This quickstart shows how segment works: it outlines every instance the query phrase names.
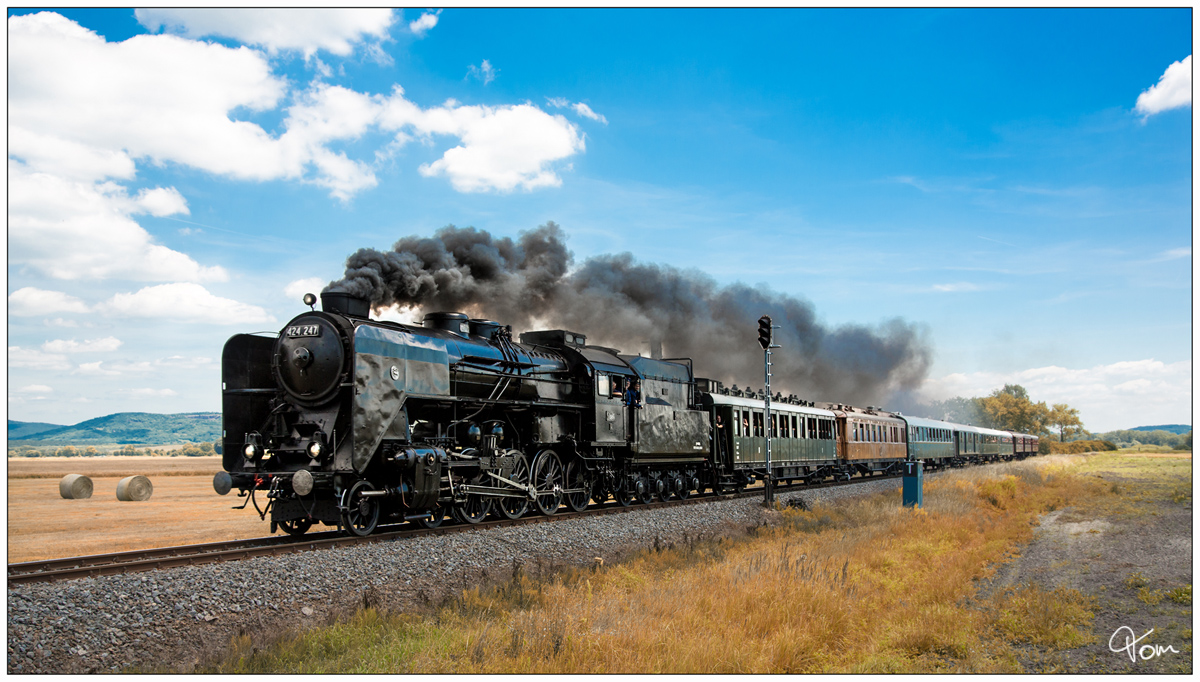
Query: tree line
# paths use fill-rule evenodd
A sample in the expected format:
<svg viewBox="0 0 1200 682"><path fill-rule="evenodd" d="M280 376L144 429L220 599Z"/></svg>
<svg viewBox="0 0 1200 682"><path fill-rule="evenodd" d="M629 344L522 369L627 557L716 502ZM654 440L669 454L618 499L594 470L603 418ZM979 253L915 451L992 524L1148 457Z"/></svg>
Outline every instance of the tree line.
<svg viewBox="0 0 1200 682"><path fill-rule="evenodd" d="M190 457L215 455L215 441L188 444L175 448L144 448L140 449L133 445L126 445L114 448L98 448L94 446L40 446L24 445L8 449L8 457L52 457L139 456L181 456Z"/></svg>
<svg viewBox="0 0 1200 682"><path fill-rule="evenodd" d="M1158 445L1180 450L1190 450L1192 446L1192 433L1178 434L1163 430L1149 431L1121 430L1095 434L1085 428L1077 410L1064 403L1048 405L1044 402L1033 402L1025 388L1016 384L1008 384L984 397L969 398L957 397L916 406L916 415L929 418L1002 430L1036 435L1043 439L1051 438L1063 443L1086 441L1111 443L1118 447L1128 447L1138 445Z"/></svg>
<svg viewBox="0 0 1200 682"><path fill-rule="evenodd" d="M1065 403L1048 405L1044 402L1032 402L1025 387L1015 384L1007 384L984 397L968 398L956 397L919 406L925 414L919 416L994 429L1036 435L1041 438L1056 437L1061 442L1091 438L1093 434L1085 430L1078 411Z"/></svg>

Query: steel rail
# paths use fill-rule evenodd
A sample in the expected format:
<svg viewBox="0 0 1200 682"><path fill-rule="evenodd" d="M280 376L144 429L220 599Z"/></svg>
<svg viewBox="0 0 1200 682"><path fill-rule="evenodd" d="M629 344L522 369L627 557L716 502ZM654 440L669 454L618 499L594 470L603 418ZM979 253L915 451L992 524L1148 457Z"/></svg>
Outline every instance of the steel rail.
<svg viewBox="0 0 1200 682"><path fill-rule="evenodd" d="M50 582L238 560L256 557L326 549L359 544L392 541L405 538L559 521L594 515L633 513L646 509L664 508L677 505L698 504L761 496L760 483L741 492L699 495L685 499L631 504L628 508L610 500L603 506L592 504L586 511L561 510L550 516L531 514L514 520L506 519L486 520L477 524L455 523L430 529L406 526L396 530L388 530L389 526L380 526L384 530L364 537L346 535L338 531L327 531L297 536L272 536L249 539L166 547L8 564L7 580L9 585L39 582ZM870 481L900 478L900 473L814 483L798 483L788 486L775 485L778 492L834 487Z"/></svg>

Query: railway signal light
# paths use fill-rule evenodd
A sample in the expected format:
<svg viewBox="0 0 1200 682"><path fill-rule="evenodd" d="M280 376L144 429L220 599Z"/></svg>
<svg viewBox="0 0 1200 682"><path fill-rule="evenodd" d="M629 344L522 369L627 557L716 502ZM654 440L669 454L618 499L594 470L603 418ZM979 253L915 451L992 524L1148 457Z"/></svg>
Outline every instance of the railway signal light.
<svg viewBox="0 0 1200 682"><path fill-rule="evenodd" d="M773 335L772 320L770 316L764 315L758 319L758 341L761 347L765 350L771 347L773 343Z"/></svg>

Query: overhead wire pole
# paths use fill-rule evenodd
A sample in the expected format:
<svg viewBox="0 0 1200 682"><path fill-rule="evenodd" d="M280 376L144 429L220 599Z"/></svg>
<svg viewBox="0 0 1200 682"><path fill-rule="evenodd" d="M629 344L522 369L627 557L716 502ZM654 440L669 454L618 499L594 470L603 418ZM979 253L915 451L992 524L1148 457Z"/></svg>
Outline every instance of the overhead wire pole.
<svg viewBox="0 0 1200 682"><path fill-rule="evenodd" d="M771 368L771 349L781 347L773 343L773 330L779 327L772 325L771 316L763 315L758 321L758 341L764 352L765 392L764 429L766 437L766 473L764 485L764 505L769 507L774 503L771 457L772 426L771 415L771 401L772 395L770 381L772 375Z"/></svg>

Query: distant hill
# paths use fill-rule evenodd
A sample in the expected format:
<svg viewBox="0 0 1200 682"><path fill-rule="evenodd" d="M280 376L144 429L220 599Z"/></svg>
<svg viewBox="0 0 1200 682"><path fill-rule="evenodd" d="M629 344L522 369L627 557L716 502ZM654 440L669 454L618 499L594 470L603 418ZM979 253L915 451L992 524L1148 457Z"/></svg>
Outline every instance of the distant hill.
<svg viewBox="0 0 1200 682"><path fill-rule="evenodd" d="M24 422L8 420L8 438L11 440L25 438L37 433L53 429L62 428L62 425L45 423L31 422Z"/></svg>
<svg viewBox="0 0 1200 682"><path fill-rule="evenodd" d="M178 443L213 442L220 436L221 414L214 412L166 414L142 413L118 413L85 421L71 426L17 422L9 421L8 437L10 445L75 445L106 444L159 445Z"/></svg>
<svg viewBox="0 0 1200 682"><path fill-rule="evenodd" d="M1177 434L1185 434L1193 430L1191 425L1177 424L1171 424L1169 425L1145 426L1135 427L1127 430L1136 431L1158 431L1156 430L1166 431Z"/></svg>

